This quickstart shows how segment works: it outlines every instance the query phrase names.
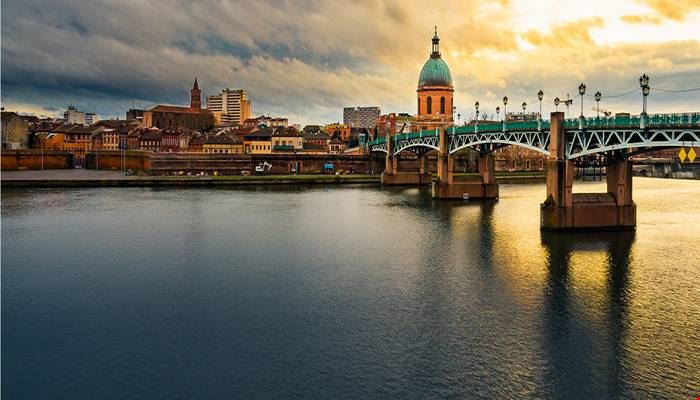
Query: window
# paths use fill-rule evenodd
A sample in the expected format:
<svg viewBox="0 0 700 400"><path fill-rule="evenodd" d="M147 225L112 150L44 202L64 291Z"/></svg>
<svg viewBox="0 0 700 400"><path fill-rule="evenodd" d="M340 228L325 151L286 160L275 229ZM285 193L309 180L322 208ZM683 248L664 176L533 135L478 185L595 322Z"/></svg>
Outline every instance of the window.
<svg viewBox="0 0 700 400"><path fill-rule="evenodd" d="M420 107L421 103L420 98L418 98L418 114L420 114L421 110L420 112Z"/></svg>
<svg viewBox="0 0 700 400"><path fill-rule="evenodd" d="M440 114L445 114L445 97L441 97L440 102Z"/></svg>
<svg viewBox="0 0 700 400"><path fill-rule="evenodd" d="M432 112L432 99L433 98L429 97L427 99L427 114L431 114Z"/></svg>

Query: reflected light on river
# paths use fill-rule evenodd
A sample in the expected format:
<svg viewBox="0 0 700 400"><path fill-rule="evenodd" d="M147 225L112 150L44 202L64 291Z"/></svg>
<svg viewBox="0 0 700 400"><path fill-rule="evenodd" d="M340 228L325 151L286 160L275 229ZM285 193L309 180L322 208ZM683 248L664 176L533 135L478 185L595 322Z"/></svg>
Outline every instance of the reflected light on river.
<svg viewBox="0 0 700 400"><path fill-rule="evenodd" d="M501 185L499 201L433 201L427 188L325 187L252 187L228 189L124 189L2 190L2 322L3 398L195 397L288 398L660 398L694 398L700 385L700 274L696 254L700 244L700 182L634 178L638 218L637 231L584 234L540 233L538 207L544 196L544 185ZM575 183L574 191L603 191L605 183Z"/></svg>

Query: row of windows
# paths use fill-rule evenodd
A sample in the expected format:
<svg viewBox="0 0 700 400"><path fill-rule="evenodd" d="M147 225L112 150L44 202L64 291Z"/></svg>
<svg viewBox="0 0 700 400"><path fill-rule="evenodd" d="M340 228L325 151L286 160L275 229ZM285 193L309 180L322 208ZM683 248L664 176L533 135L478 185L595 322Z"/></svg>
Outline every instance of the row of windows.
<svg viewBox="0 0 700 400"><path fill-rule="evenodd" d="M234 150L228 149L204 149L205 154L206 153L223 154L235 154L239 153L238 149L232 149Z"/></svg>
<svg viewBox="0 0 700 400"><path fill-rule="evenodd" d="M441 114L445 114L446 106L446 100L444 96L440 98L440 104L439 113ZM432 97L427 97L427 114L431 114L433 113L432 108ZM421 104L421 100L422 99L418 98L418 112L420 115Z"/></svg>
<svg viewBox="0 0 700 400"><path fill-rule="evenodd" d="M255 150L270 150L270 145L252 145L252 149Z"/></svg>

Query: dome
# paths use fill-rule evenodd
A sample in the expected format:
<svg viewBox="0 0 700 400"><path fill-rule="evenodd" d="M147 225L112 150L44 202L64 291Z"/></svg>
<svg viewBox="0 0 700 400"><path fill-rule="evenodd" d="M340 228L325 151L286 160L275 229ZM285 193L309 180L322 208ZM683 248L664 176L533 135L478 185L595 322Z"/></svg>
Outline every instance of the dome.
<svg viewBox="0 0 700 400"><path fill-rule="evenodd" d="M450 71L448 66L440 57L432 57L427 60L422 69L419 76L418 87L428 86L448 86L452 87L453 83Z"/></svg>

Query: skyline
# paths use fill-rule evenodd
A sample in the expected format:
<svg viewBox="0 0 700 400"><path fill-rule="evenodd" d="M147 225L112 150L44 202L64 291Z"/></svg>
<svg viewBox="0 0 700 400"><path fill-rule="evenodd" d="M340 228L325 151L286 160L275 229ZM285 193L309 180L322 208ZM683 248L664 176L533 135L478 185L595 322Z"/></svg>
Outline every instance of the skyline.
<svg viewBox="0 0 700 400"><path fill-rule="evenodd" d="M86 4L59 2L48 5L36 0L20 4L2 4L2 102L5 109L49 115L61 114L68 103L106 118L119 117L133 104L147 107L158 103L187 104L192 81L197 77L205 97L228 87L246 89L252 99L253 114L283 116L301 124L339 122L344 106L379 105L383 112L415 112L415 89L420 68L429 55L433 26L437 24L443 56L454 76L456 110L466 118L474 113L473 104L478 100L482 111L491 115L503 96L509 96L509 111L518 111L525 100L529 111L537 111L537 90L544 90L543 113L553 110L552 98L569 93L574 100L571 115L579 115L578 83L585 82L591 95L598 89L603 93L601 108L621 112L640 113L642 96L638 92L616 98L605 98L638 89L638 76L645 72L651 77L651 88L678 90L700 87L700 1L626 0L611 5L599 0L589 1L585 9L578 9L572 1L546 1L533 4L523 1L441 3L430 8L427 2L404 4L397 1L364 1L353 4L302 1L262 2L253 4L204 2L167 7L154 2L124 3L105 1ZM649 99L649 113L690 111L688 104L700 101L700 92L676 93L653 91ZM595 101L588 96L583 107L586 115L595 115ZM160 17L154 26L151 15Z"/></svg>

